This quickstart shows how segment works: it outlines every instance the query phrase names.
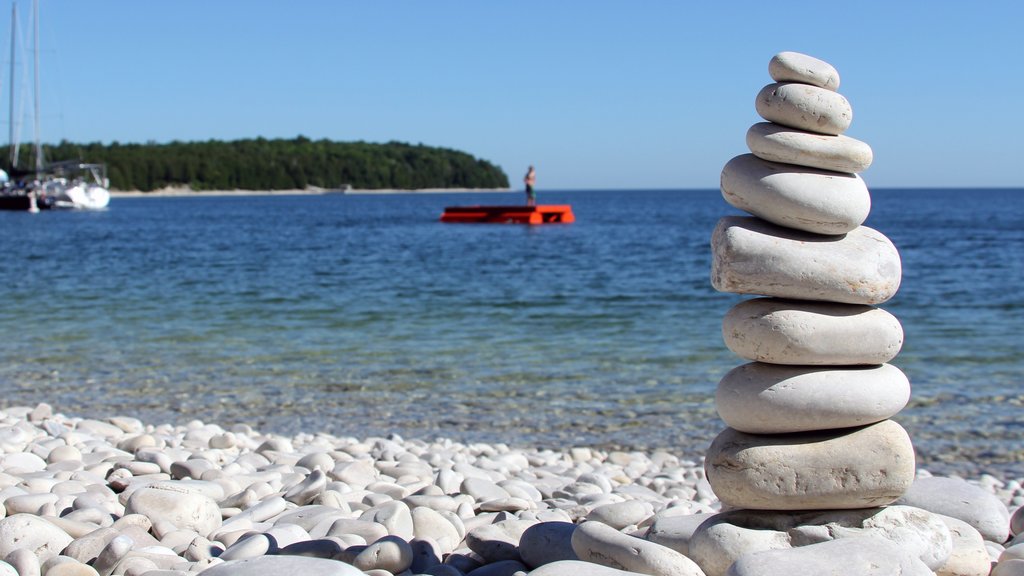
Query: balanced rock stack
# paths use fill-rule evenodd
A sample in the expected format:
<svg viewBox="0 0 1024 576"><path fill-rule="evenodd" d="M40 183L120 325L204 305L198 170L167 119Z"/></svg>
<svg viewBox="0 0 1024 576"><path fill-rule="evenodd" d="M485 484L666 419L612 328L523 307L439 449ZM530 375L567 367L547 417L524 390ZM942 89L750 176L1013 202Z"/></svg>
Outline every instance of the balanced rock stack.
<svg viewBox="0 0 1024 576"><path fill-rule="evenodd" d="M883 234L862 225L870 210L870 196L864 181L855 174L869 166L873 156L867 144L842 135L852 121L852 109L837 91L840 76L828 63L792 52L775 55L768 68L775 82L762 89L755 102L758 113L769 122L754 124L746 134L751 153L732 158L722 170L721 189L726 201L754 217L724 217L713 233L712 285L719 291L770 296L741 302L725 315L722 334L729 349L752 362L730 371L717 386L716 409L729 428L715 439L706 460L707 478L722 502L738 508L801 510L864 508L888 504L900 497L912 483L915 470L913 447L905 430L889 419L909 401L909 382L899 369L887 364L901 348L903 332L897 319L875 306L893 297L901 281L899 252Z"/></svg>

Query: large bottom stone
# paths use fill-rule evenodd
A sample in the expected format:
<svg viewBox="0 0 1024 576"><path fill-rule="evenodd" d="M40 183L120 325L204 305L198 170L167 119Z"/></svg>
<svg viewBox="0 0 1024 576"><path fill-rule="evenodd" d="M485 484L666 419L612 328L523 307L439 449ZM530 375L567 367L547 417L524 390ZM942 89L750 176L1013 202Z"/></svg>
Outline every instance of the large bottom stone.
<svg viewBox="0 0 1024 576"><path fill-rule="evenodd" d="M776 435L753 435L727 428L712 442L705 459L705 470L708 481L723 504L731 507L764 510L810 510L867 508L889 504L899 498L913 482L915 471L914 451L909 436L900 425L889 419L864 427L831 431Z"/></svg>
<svg viewBox="0 0 1024 576"><path fill-rule="evenodd" d="M789 550L842 539L881 538L891 542L934 571L946 562L952 550L952 542L950 530L940 516L917 508L905 506L891 506L883 508L795 513L743 510L737 510L716 515L699 526L689 542L689 556L698 563L707 576L722 576L735 561L748 554L774 550ZM792 573L825 573L806 570L799 570Z"/></svg>

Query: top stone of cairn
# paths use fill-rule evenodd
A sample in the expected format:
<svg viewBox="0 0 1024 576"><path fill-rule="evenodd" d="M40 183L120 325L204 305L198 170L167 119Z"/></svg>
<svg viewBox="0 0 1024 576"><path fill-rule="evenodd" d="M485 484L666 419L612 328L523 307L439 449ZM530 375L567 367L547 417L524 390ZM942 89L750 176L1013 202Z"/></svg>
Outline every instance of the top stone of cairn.
<svg viewBox="0 0 1024 576"><path fill-rule="evenodd" d="M840 82L839 74L833 66L819 59L800 53L786 51L775 55L769 62L769 73L772 79L778 82L794 82L808 84L834 91L838 89Z"/></svg>

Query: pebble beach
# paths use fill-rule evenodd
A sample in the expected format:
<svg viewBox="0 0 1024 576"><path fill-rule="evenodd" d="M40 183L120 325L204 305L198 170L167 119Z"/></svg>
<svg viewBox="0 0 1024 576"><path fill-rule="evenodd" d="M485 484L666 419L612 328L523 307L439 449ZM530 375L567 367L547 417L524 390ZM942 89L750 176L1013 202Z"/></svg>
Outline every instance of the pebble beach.
<svg viewBox="0 0 1024 576"><path fill-rule="evenodd" d="M239 426L226 429L214 423L146 424L128 415L96 420L68 417L41 403L33 407L9 407L0 414L0 498L5 516L0 523L0 574L168 576L266 574L297 570L309 575L357 574L506 575L645 574L734 574L722 568L722 542L751 537L713 532L714 521L697 528L723 510L705 478L699 446L689 453L600 451L582 447L543 451L497 444L462 444L441 439L355 438L309 432L286 437ZM810 539L848 548L844 561L857 558L852 541L868 542L872 531L895 537L902 545L881 555L882 538L871 551L909 569L876 573L1018 574L1024 561L1024 539L1015 536L1024 523L1024 479L937 477L919 469L914 486L903 499L943 520L910 515L866 522L841 514L806 522L823 528L757 529L760 540L776 539L763 554L803 545ZM900 531L909 522L930 526L933 533ZM885 510L911 509L898 503Z"/></svg>

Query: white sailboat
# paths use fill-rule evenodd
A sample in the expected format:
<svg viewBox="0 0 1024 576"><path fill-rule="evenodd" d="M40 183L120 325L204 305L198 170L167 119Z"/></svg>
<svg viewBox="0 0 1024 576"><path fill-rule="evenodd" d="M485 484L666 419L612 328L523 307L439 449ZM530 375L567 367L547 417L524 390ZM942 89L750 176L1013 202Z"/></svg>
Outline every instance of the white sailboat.
<svg viewBox="0 0 1024 576"><path fill-rule="evenodd" d="M94 210L105 209L110 202L109 183L104 165L72 161L59 162L45 166L40 136L39 73L39 27L38 0L33 0L34 54L34 118L35 162L34 171L25 172L22 176L33 176L30 182L27 177L14 182L0 169L0 179L3 189L0 193L0 209L26 210L33 212L48 208L64 208ZM17 11L16 4L12 4L10 103L11 129L10 134L11 151L10 164L13 170L17 169L19 157L18 133L15 120L15 60Z"/></svg>

